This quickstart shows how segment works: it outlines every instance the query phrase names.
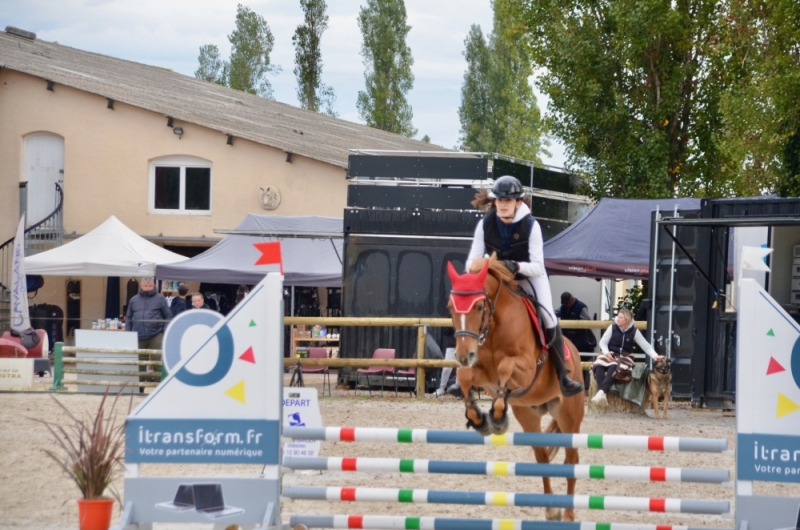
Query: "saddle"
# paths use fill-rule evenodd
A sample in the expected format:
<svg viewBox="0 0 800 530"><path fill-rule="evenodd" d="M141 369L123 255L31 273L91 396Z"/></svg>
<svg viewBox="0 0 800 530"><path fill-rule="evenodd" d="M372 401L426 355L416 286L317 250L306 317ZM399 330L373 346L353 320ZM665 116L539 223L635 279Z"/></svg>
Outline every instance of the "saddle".
<svg viewBox="0 0 800 530"><path fill-rule="evenodd" d="M544 331L545 327L543 319L540 316L542 313L543 308L536 298L530 295L525 291L518 288L515 292L521 296L522 300L525 305L534 327L535 333L538 337L546 354L549 354L552 343L547 341ZM564 350L565 356L565 360L569 361L570 357L569 347L568 349L565 343Z"/></svg>

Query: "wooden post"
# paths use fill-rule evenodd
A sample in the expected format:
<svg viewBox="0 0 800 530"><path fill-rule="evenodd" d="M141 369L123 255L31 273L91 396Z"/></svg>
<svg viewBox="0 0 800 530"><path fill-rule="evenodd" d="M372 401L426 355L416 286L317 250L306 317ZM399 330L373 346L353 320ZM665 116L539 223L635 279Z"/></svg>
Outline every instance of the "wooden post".
<svg viewBox="0 0 800 530"><path fill-rule="evenodd" d="M417 398L424 398L425 396L426 371L424 367L418 366L416 370L416 390ZM422 325L418 327L417 340L417 360L424 360L425 349L426 327Z"/></svg>

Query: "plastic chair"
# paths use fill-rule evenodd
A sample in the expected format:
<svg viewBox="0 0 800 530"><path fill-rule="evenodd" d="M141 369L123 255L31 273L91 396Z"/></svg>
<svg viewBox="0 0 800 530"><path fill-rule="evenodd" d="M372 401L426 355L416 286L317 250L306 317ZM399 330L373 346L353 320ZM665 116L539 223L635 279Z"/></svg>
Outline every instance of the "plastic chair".
<svg viewBox="0 0 800 530"><path fill-rule="evenodd" d="M416 383L416 368L409 368L407 369L398 370L397 373L398 376L404 376L406 381L407 388L412 397L416 394L416 388L410 384L411 382L411 377L413 377Z"/></svg>
<svg viewBox="0 0 800 530"><path fill-rule="evenodd" d="M385 385L386 375L395 373L395 367L378 367L374 366L367 368L361 368L357 370L357 380L354 389L354 395L357 395L357 391L360 375L364 374L367 378L367 388L371 397L371 388L369 378L370 375L382 375L381 390L381 397L383 394L383 389ZM395 349L377 348L373 354L372 359L395 359ZM395 393L397 397L397 382L394 378Z"/></svg>
<svg viewBox="0 0 800 530"><path fill-rule="evenodd" d="M303 373L322 373L323 375L322 395L325 396L325 383L327 379L328 391L328 395L332 397L331 388L329 366L302 366L301 369ZM328 359L328 352L326 348L320 347L310 347L308 358L313 359Z"/></svg>

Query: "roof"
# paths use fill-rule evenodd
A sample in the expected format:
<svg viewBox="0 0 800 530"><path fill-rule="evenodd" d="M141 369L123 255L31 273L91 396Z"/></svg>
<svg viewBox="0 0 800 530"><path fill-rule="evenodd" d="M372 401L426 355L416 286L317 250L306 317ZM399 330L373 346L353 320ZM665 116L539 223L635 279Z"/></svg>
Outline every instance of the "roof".
<svg viewBox="0 0 800 530"><path fill-rule="evenodd" d="M200 80L162 68L115 58L44 41L27 39L0 31L0 66L84 91L210 129L344 168L347 167L349 149L392 150L447 150L443 148L363 125L328 116Z"/></svg>
<svg viewBox="0 0 800 530"><path fill-rule="evenodd" d="M660 199L625 199L603 198L587 215L562 232L544 243L543 249L547 274L604 278L624 278L645 279L649 276L651 219L652 212L658 207L663 214L672 214L676 206L680 211L700 209L700 200L692 198Z"/></svg>

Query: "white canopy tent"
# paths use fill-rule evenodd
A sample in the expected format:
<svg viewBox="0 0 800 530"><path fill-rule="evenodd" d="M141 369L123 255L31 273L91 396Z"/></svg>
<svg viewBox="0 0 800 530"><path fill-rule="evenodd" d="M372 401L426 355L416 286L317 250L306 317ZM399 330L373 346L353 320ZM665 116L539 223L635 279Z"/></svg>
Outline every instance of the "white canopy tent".
<svg viewBox="0 0 800 530"><path fill-rule="evenodd" d="M154 276L157 265L176 263L188 259L143 239L114 216L110 216L104 223L83 236L69 243L48 251L25 258L26 274L31 275L80 276Z"/></svg>

